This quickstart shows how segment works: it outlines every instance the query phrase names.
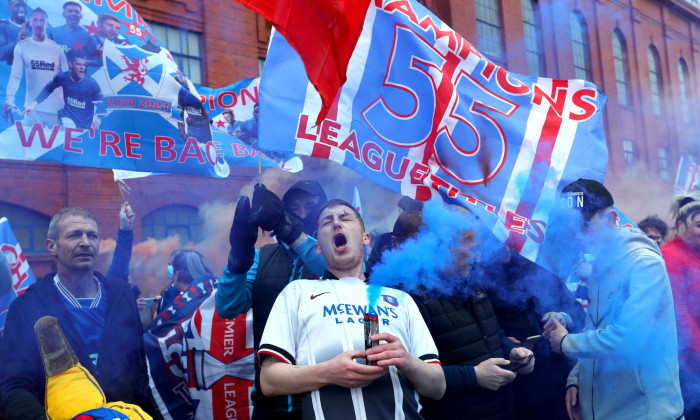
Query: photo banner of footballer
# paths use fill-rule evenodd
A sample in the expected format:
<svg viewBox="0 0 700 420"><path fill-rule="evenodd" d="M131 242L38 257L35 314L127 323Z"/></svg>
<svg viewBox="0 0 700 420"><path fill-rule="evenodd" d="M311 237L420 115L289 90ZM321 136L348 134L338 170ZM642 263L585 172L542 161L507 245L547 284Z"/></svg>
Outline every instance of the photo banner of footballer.
<svg viewBox="0 0 700 420"><path fill-rule="evenodd" d="M125 1L105 2L27 0L23 7L0 8L0 94L4 99L0 130L0 158L61 163L102 168L161 173L179 173L222 178L229 175L233 166L258 166L257 127L258 78L245 80L221 89L196 87L178 67L174 59L134 8ZM278 166L291 171L299 171L302 165L298 156L277 154L261 158L263 166ZM236 115L228 122L229 115Z"/></svg>
<svg viewBox="0 0 700 420"><path fill-rule="evenodd" d="M315 86L333 85L316 79L312 85L304 69L314 68L313 53L299 46L316 45L314 37L324 31L286 31L295 38L288 43L279 31L274 32L260 82L260 148L333 160L394 191L425 201L437 192L447 201L468 208L502 241L527 258L548 267L540 258L552 258L545 249L556 251L545 237L551 210L557 207L557 192L567 184L581 177L603 181L607 164L607 149L603 129L603 112L607 99L594 84L581 80L557 80L512 74L486 59L472 45L416 1L369 1L361 32L347 64L347 79L331 104L323 104ZM281 12L269 13L283 22L275 28L297 28L295 17ZM260 13L268 13L272 7L257 0L239 0ZM323 7L343 9L348 2L306 0L301 3L324 3ZM331 46L330 51L341 51L348 48ZM320 110L326 118L316 124ZM351 37L337 42L353 42ZM311 37L305 43L299 36ZM343 19L341 12L333 17ZM281 9L285 2L276 2Z"/></svg>

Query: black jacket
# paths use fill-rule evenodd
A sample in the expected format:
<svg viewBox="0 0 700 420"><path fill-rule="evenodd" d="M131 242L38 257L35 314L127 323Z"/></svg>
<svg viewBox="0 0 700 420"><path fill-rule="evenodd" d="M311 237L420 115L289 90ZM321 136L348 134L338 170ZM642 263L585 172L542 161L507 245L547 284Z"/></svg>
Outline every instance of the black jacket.
<svg viewBox="0 0 700 420"><path fill-rule="evenodd" d="M445 374L447 386L445 394L441 400L436 401L425 398L421 401L424 407L421 413L426 419L442 419L458 417L465 419L500 419L509 418L512 414L512 391L508 385L494 392L480 387L477 382L474 367L483 361L492 358L508 358L514 345L503 333L500 329L488 296L483 289L474 289L475 295L464 298L432 298L424 296L415 296L416 302L434 339Z"/></svg>
<svg viewBox="0 0 700 420"><path fill-rule="evenodd" d="M95 271L96 276L104 287L107 306L104 329L96 368L92 362L79 337L80 333L70 321L70 315L62 298L53 282L55 272L39 279L11 304L6 320L4 336L0 349L2 359L0 388L2 392L1 411L6 418L28 420L45 417L44 402L46 378L34 332L34 326L37 320L44 316L56 317L66 337L82 365L90 371L102 388L108 402L121 401L138 405L154 417L158 412L150 393L143 345L142 326L134 297L125 281L107 279Z"/></svg>

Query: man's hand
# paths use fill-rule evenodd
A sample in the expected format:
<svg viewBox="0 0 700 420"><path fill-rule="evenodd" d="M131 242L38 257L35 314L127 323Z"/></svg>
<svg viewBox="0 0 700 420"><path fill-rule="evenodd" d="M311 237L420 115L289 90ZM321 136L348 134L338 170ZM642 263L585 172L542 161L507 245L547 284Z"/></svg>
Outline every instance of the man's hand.
<svg viewBox="0 0 700 420"><path fill-rule="evenodd" d="M578 387L573 386L566 389L566 402L567 412L570 420L583 420L579 403L578 398Z"/></svg>
<svg viewBox="0 0 700 420"><path fill-rule="evenodd" d="M278 239L289 245L293 243L302 233L302 225L301 221L286 211L284 204L276 195L261 184L257 184L254 189L252 204L252 218L264 231L274 231Z"/></svg>
<svg viewBox="0 0 700 420"><path fill-rule="evenodd" d="M9 103L5 103L3 107L3 117L8 123L13 124L14 124L15 119L14 118L14 112L17 108L13 105Z"/></svg>
<svg viewBox="0 0 700 420"><path fill-rule="evenodd" d="M330 374L328 379L332 383L347 388L361 388L369 385L371 382L387 373L389 371L379 366L370 366L356 362L354 359L366 357L365 352L357 350L350 350L342 353L330 360L327 367Z"/></svg>
<svg viewBox="0 0 700 420"><path fill-rule="evenodd" d="M25 22L22 26L21 30L18 33L18 41L21 41L27 38L28 34L28 22Z"/></svg>
<svg viewBox="0 0 700 420"><path fill-rule="evenodd" d="M146 305L145 298L142 297L137 299L137 305L139 312L144 310L147 306Z"/></svg>
<svg viewBox="0 0 700 420"><path fill-rule="evenodd" d="M38 104L37 101L33 101L24 109L23 114L29 117L34 110L37 104Z"/></svg>
<svg viewBox="0 0 700 420"><path fill-rule="evenodd" d="M560 323L555 319L551 319L546 322L544 328L543 337L549 341L552 348L555 353L562 354L561 343L564 338L568 333L567 329Z"/></svg>
<svg viewBox="0 0 700 420"><path fill-rule="evenodd" d="M93 120L93 121L90 128L92 130L99 130L101 124L102 118L100 117L98 117Z"/></svg>
<svg viewBox="0 0 700 420"><path fill-rule="evenodd" d="M567 325L566 319L565 319L564 315L560 312L548 312L542 317L541 322L546 324L549 320L553 319L557 321L561 324L566 327Z"/></svg>
<svg viewBox="0 0 700 420"><path fill-rule="evenodd" d="M122 203L119 215L120 221L120 230L133 230L133 222L135 218L135 215L131 207L128 202Z"/></svg>
<svg viewBox="0 0 700 420"><path fill-rule="evenodd" d="M394 366L405 374L408 380L419 394L429 398L438 400L443 397L446 387L446 383L442 367L438 364L427 363L407 351L399 338L387 333L374 334L370 337L372 341L384 341L386 342L370 349L365 352L367 360L376 362L378 367L385 367Z"/></svg>
<svg viewBox="0 0 700 420"><path fill-rule="evenodd" d="M406 351L405 347L397 337L387 333L379 333L370 337L372 341L377 341L384 340L386 343L381 344L366 351L368 361L377 362L377 366L385 367L394 366L400 370L412 370L414 364L417 358Z"/></svg>
<svg viewBox="0 0 700 420"><path fill-rule="evenodd" d="M516 347L511 350L510 355L510 361L513 363L522 363L526 361L529 356L533 354L531 350L524 347ZM517 373L522 374L526 374L530 373L534 370L535 362L534 356L529 363L518 370Z"/></svg>
<svg viewBox="0 0 700 420"><path fill-rule="evenodd" d="M504 366L509 364L509 361L502 358L491 358L482 362L474 368L477 380L479 386L496 392L500 387L512 382L516 378L517 374L501 368L500 366Z"/></svg>

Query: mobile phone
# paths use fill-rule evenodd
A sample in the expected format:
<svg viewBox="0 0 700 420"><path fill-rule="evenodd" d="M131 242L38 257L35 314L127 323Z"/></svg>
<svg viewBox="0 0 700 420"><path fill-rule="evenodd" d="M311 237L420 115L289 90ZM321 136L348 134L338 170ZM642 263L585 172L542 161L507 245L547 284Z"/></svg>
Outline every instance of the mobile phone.
<svg viewBox="0 0 700 420"><path fill-rule="evenodd" d="M156 305L156 299L154 298L144 298L145 306L146 304L146 309L150 309L155 307Z"/></svg>
<svg viewBox="0 0 700 420"><path fill-rule="evenodd" d="M520 346L527 347L526 345L534 346L536 344L543 338L542 335L536 335L528 337L520 342Z"/></svg>
<svg viewBox="0 0 700 420"><path fill-rule="evenodd" d="M511 362L509 365L501 366L501 368L514 372L526 366L531 362L535 355L531 354L530 354L527 359L523 362Z"/></svg>

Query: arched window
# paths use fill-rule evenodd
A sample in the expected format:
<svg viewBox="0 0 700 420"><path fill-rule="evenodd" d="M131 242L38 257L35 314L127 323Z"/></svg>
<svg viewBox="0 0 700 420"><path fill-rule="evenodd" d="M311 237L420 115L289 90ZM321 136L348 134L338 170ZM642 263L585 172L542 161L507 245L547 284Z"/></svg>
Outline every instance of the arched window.
<svg viewBox="0 0 700 420"><path fill-rule="evenodd" d="M574 74L576 79L590 80L590 56L588 38L587 26L583 15L578 11L573 11L570 17L570 20L574 70Z"/></svg>
<svg viewBox="0 0 700 420"><path fill-rule="evenodd" d="M499 64L504 64L504 53L499 0L475 0L477 29L479 44L479 51L485 54L495 61Z"/></svg>
<svg viewBox="0 0 700 420"><path fill-rule="evenodd" d="M648 50L648 60L651 94L653 110L655 115L660 116L663 114L663 88L661 74L660 58L657 49L651 44Z"/></svg>
<svg viewBox="0 0 700 420"><path fill-rule="evenodd" d="M618 101L620 105L630 105L629 79L628 60L627 56L626 43L624 36L619 29L615 29L612 36L612 41L615 71L617 91Z"/></svg>
<svg viewBox="0 0 700 420"><path fill-rule="evenodd" d="M46 235L51 218L45 215L23 207L8 203L0 202L0 218L5 217L7 218L15 236L24 254L29 255L44 254L48 253L45 246Z"/></svg>
<svg viewBox="0 0 700 420"><path fill-rule="evenodd" d="M686 63L684 59L680 58L678 62L678 75L679 79L680 101L681 111L682 109L683 120L686 124L690 122L690 112L691 104L689 99L690 95L690 87L688 82L689 78L688 68Z"/></svg>
<svg viewBox="0 0 700 420"><path fill-rule="evenodd" d="M144 217L142 221L143 240L147 240L148 238L163 239L171 236L178 235L183 243L191 241L198 242L202 240L203 222L199 216L197 208L186 205L168 205L157 209L151 212Z"/></svg>
<svg viewBox="0 0 700 420"><path fill-rule="evenodd" d="M543 76L545 72L544 57L542 50L542 39L540 18L539 11L539 4L534 0L522 0L521 3L523 18L525 41L526 56L528 67L528 73L532 76Z"/></svg>

